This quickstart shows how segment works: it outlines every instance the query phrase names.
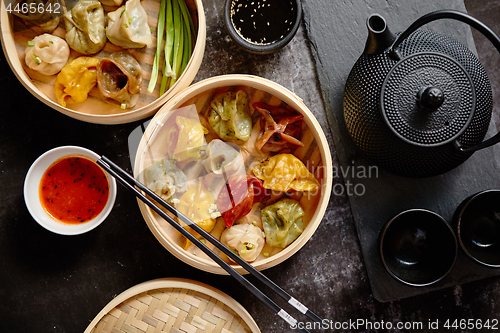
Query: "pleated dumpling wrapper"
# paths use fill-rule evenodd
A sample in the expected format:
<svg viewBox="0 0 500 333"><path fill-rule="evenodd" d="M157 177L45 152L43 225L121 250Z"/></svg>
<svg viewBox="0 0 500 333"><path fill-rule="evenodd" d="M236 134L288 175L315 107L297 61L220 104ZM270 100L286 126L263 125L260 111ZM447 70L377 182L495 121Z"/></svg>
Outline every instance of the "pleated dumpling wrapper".
<svg viewBox="0 0 500 333"><path fill-rule="evenodd" d="M181 116L175 116L175 123L168 123L168 133L167 135L168 139L166 143L166 152L171 155L172 158L179 162L188 162L200 159L202 152L206 146L204 135L208 133L208 130L200 123L199 119L197 119Z"/></svg>
<svg viewBox="0 0 500 333"><path fill-rule="evenodd" d="M27 66L32 69L35 70L44 75L53 75L57 73L65 66L68 61L70 53L69 47L66 41L59 37L45 33L34 38L28 45L25 51L25 61Z"/></svg>
<svg viewBox="0 0 500 333"><path fill-rule="evenodd" d="M237 140L248 141L250 138L252 130L252 120L248 108L247 96L245 92L240 90L235 93L230 91L219 95L211 102L211 109L208 119L210 125L220 138L224 140Z"/></svg>
<svg viewBox="0 0 500 333"><path fill-rule="evenodd" d="M108 26L106 30L106 34L110 42L123 48L141 48L145 46L150 47L152 44L151 30L148 24L148 16L140 1L141 0L128 0L124 6L122 6L115 11L108 13Z"/></svg>
<svg viewBox="0 0 500 333"><path fill-rule="evenodd" d="M99 62L97 68L97 82L103 100L109 103L119 105L122 109L135 107L139 99L143 79L141 67L139 63L133 56L126 52L115 52L108 57L102 58Z"/></svg>
<svg viewBox="0 0 500 333"><path fill-rule="evenodd" d="M252 171L257 178L263 180L263 187L269 189L277 191L287 191L291 190L300 191L314 191L320 186L319 182L314 176L306 167L302 161L292 154L279 154L268 158L255 165Z"/></svg>
<svg viewBox="0 0 500 333"><path fill-rule="evenodd" d="M67 42L72 49L83 54L90 55L97 53L104 48L106 42L105 23L105 19L104 10L101 3L96 0L79 0L76 6L75 6L63 16L65 21L66 30L67 32L65 36Z"/></svg>
<svg viewBox="0 0 500 333"><path fill-rule="evenodd" d="M154 162L147 167L144 171L144 175L146 186L160 196L165 201L169 202L172 197L175 193L181 193L187 191L187 182L186 175L179 169L175 165L168 157Z"/></svg>
<svg viewBox="0 0 500 333"><path fill-rule="evenodd" d="M291 199L283 199L275 203L266 207L262 211L262 220L267 243L274 247L284 248L294 241L303 232L304 226L303 220L304 212L298 201Z"/></svg>
<svg viewBox="0 0 500 333"><path fill-rule="evenodd" d="M216 218L211 217L214 206L216 209L215 200L211 193L206 186L202 178L199 178L198 183L194 186L188 189L178 200L175 204L176 209L204 230L208 232L212 231L216 222ZM189 232L198 238L202 237L190 227L185 225L184 223L181 223ZM188 239L184 248L186 249L192 244Z"/></svg>
<svg viewBox="0 0 500 333"><path fill-rule="evenodd" d="M58 75L57 75L54 88L56 97L59 104L65 107L69 104L83 103L87 99L90 91L97 83L97 66L99 59L92 57L79 57L66 64Z"/></svg>
<svg viewBox="0 0 500 333"><path fill-rule="evenodd" d="M253 262L260 254L265 244L265 240L261 229L251 224L238 224L224 230L221 236L221 242L233 251L237 251L239 256L244 260L248 262Z"/></svg>

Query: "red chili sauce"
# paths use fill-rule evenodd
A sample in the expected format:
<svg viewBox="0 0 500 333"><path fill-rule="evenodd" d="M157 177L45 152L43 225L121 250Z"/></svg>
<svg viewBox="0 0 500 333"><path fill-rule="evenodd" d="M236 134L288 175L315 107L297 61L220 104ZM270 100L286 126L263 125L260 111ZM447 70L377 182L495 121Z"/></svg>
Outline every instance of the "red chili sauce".
<svg viewBox="0 0 500 333"><path fill-rule="evenodd" d="M89 221L98 215L104 208L108 199L109 191L109 185L108 180L102 169L91 160L84 157L76 156L68 156L58 160L46 170L41 179L39 190L40 201L45 211L55 219L62 222L72 224L78 224Z"/></svg>

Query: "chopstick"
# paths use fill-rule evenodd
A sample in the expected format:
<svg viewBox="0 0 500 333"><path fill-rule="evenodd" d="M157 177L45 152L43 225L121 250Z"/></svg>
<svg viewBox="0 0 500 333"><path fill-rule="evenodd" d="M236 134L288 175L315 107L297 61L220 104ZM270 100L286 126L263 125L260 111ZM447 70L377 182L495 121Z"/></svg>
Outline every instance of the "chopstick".
<svg viewBox="0 0 500 333"><path fill-rule="evenodd" d="M238 256L226 247L222 243L167 203L152 191L113 162L104 156L103 156L96 162L124 186L135 193L137 197L168 222L178 231L224 269L227 273L231 275L262 302L293 327L295 327L300 332L309 332L301 328L297 328L297 320L290 315L235 270L227 263L204 244L167 214L153 202L146 197L138 188L143 191L161 205L189 226L255 277L279 295L295 308L313 321L321 323L322 319L268 278L252 266Z"/></svg>

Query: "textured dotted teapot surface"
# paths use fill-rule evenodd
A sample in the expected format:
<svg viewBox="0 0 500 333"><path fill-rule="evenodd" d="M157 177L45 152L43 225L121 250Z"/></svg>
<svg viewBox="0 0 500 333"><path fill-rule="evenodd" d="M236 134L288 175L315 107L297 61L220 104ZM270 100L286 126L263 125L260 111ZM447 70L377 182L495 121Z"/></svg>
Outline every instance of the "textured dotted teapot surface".
<svg viewBox="0 0 500 333"><path fill-rule="evenodd" d="M454 134L459 134L457 141L465 148L471 147L481 142L487 132L492 112L492 92L486 72L478 60L467 47L448 37L434 32L423 30L416 30L397 47L402 60L417 53L430 52L446 55L461 65L472 81L473 91L462 87L454 91L456 100L463 104L461 110L467 110L474 106L474 101L470 99L475 95L475 109L471 120L461 111L455 116L463 128L451 128L452 132L432 138L432 145L426 145L425 136L433 131L427 131L425 135L419 135L425 139L419 145L403 139L392 131L382 115L381 108L381 96L384 83L390 71L399 62L390 58L387 50L382 53L374 55L363 54L354 65L347 80L344 95L344 116L347 128L355 144L367 158L381 167L393 173L409 177L426 177L440 174L449 171L464 162L473 153L464 153L457 149L453 143L448 143ZM438 144L441 139L445 144ZM398 97L396 92L392 97Z"/></svg>
<svg viewBox="0 0 500 333"><path fill-rule="evenodd" d="M435 146L448 143L459 137L468 126L474 114L475 102L475 92L472 80L463 67L453 59L442 54L430 53L417 53L407 57L395 65L389 73L382 88L381 105L381 112L387 123L394 133L410 143L425 146ZM435 105L424 101L426 89L437 89L436 94L440 95L440 102L436 100Z"/></svg>

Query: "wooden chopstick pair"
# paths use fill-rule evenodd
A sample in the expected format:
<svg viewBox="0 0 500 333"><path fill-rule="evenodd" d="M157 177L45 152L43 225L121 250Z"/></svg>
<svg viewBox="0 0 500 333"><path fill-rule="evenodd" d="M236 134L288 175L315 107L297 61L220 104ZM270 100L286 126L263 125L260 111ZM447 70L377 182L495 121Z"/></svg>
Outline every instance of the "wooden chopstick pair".
<svg viewBox="0 0 500 333"><path fill-rule="evenodd" d="M141 192L144 192L159 204L173 214L221 251L284 299L291 305L299 311L315 322L321 323L322 319L268 278L225 246L222 243L162 199L160 197L113 162L104 156L103 156L96 162L119 182L128 189L134 192L137 197L173 226L178 231L199 248L246 288L262 302L274 311L275 313L300 332L309 332L306 330L297 326L297 320L280 307L266 295L235 270L227 263L193 235L178 223Z"/></svg>

